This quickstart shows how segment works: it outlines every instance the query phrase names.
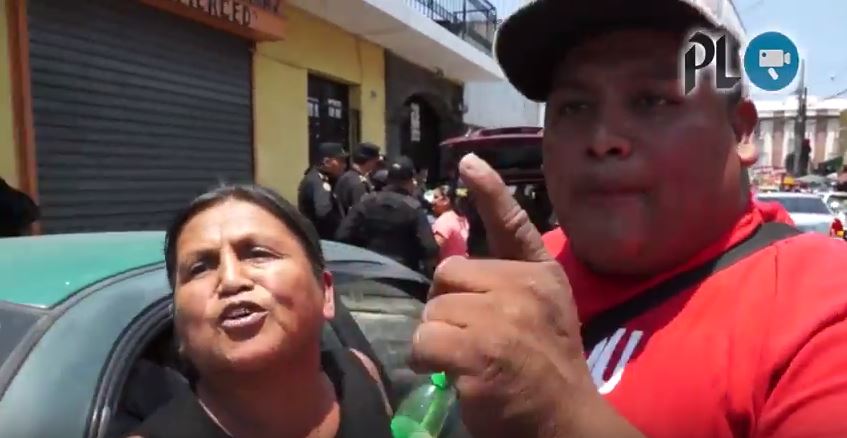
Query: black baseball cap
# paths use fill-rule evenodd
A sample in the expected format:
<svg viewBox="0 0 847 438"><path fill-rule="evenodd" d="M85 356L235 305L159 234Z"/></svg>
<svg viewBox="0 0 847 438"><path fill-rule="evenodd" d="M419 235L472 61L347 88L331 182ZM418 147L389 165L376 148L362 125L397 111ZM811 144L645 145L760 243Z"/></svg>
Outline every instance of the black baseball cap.
<svg viewBox="0 0 847 438"><path fill-rule="evenodd" d="M724 30L739 42L743 41L744 32L731 0L591 0L535 0L522 7L502 23L496 36L494 51L497 60L509 81L527 98L539 102L545 101L550 92L555 67L565 53L586 38L611 29L639 27L686 31L699 27Z"/></svg>
<svg viewBox="0 0 847 438"><path fill-rule="evenodd" d="M348 154L344 147L341 143L326 142L318 145L318 159L331 158L346 158Z"/></svg>
<svg viewBox="0 0 847 438"><path fill-rule="evenodd" d="M413 161L407 157L401 157L389 164L387 178L389 182L403 182L415 179L415 167Z"/></svg>
<svg viewBox="0 0 847 438"><path fill-rule="evenodd" d="M377 146L371 143L364 142L366 143L360 143L356 149L353 154L354 158L358 158L364 160L368 160L381 158L381 149Z"/></svg>

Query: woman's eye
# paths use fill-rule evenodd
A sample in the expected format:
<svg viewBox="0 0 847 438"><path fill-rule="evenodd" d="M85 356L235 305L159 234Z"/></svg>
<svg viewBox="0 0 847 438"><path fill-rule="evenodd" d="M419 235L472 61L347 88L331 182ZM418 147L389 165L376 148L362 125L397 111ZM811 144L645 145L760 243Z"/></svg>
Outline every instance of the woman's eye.
<svg viewBox="0 0 847 438"><path fill-rule="evenodd" d="M249 255L250 258L256 260L256 259L263 260L269 259L274 257L274 254L270 251L266 249L260 247L250 248Z"/></svg>
<svg viewBox="0 0 847 438"><path fill-rule="evenodd" d="M188 270L188 275L190 279L197 276L208 270L208 265L203 262L198 262L191 265Z"/></svg>

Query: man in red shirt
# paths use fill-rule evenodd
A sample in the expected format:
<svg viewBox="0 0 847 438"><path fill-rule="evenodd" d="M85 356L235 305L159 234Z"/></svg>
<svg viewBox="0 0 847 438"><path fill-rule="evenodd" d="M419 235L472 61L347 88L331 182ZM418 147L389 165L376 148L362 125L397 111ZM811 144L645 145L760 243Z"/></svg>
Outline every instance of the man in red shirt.
<svg viewBox="0 0 847 438"><path fill-rule="evenodd" d="M756 204L739 175L758 158L751 137L757 121L756 108L739 87L729 93L717 91L707 74L689 96L683 93L678 66L686 33L697 26L733 34L718 17L719 11L696 0L535 0L502 23L496 45L497 58L510 81L525 97L546 103L544 167L548 190L561 226L542 240L490 167L472 155L461 160L460 171L477 203L496 260L449 259L438 268L422 323L414 336L412 363L419 370L448 370L460 395L464 422L475 437L680 437L847 438L847 277L843 270L847 249L843 242L815 234L785 235L721 268L706 263L758 238L762 230L779 229L777 211ZM674 282L685 286L633 312L622 307L650 296ZM604 321L618 321L601 338L591 339L592 329Z"/></svg>

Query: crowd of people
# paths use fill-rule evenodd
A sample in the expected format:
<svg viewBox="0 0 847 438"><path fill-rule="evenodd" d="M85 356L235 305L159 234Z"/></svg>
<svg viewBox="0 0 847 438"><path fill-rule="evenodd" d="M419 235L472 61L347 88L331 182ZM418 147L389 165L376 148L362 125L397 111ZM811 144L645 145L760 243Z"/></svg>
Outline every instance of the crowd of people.
<svg viewBox="0 0 847 438"><path fill-rule="evenodd" d="M466 191L450 185L438 186L427 194L414 162L406 156L387 162L377 146L369 143L359 144L350 156L339 143L323 143L318 146L316 162L308 169L298 189L298 210L313 223L322 239L334 240L363 247L389 257L423 274L431 276L439 262L453 255L468 256L469 222L467 216Z"/></svg>

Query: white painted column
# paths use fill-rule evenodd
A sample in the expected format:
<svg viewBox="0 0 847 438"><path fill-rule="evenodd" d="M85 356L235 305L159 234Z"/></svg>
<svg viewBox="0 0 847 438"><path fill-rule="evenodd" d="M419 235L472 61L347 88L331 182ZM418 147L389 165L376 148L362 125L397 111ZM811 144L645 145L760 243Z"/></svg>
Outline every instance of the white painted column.
<svg viewBox="0 0 847 438"><path fill-rule="evenodd" d="M822 147L822 145L816 145L817 121L816 116L814 111L809 111L805 135L809 142L811 148L810 159L813 163L816 155L816 147Z"/></svg>
<svg viewBox="0 0 847 438"><path fill-rule="evenodd" d="M833 117L827 119L826 138L826 160L838 157L838 141L840 126L840 121L838 117Z"/></svg>
<svg viewBox="0 0 847 438"><path fill-rule="evenodd" d="M774 123L773 119L769 119L760 121L760 130L761 136L757 145L760 149L760 156L757 165L762 166L770 166L772 162L773 152L773 137Z"/></svg>

